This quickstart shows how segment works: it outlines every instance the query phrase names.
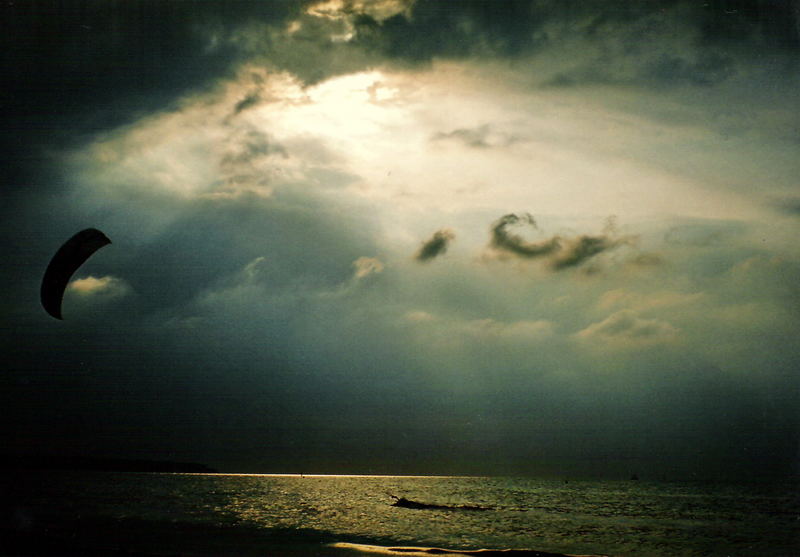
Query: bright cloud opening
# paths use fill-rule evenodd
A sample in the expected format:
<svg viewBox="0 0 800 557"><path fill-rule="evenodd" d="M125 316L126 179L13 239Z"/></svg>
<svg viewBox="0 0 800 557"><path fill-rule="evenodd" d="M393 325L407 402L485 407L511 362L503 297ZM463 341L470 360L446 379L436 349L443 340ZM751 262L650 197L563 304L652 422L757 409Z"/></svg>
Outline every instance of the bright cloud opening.
<svg viewBox="0 0 800 557"><path fill-rule="evenodd" d="M130 286L122 279L111 276L96 277L92 276L77 279L70 282L67 287L67 291L83 297L117 298L127 295L131 290Z"/></svg>

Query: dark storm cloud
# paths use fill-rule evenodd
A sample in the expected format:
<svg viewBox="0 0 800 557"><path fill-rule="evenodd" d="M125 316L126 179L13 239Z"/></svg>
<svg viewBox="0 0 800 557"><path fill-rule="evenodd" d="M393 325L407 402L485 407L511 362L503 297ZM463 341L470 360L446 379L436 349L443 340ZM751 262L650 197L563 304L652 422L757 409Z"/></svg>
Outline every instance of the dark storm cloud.
<svg viewBox="0 0 800 557"><path fill-rule="evenodd" d="M411 61L480 56L517 58L549 49L557 57L565 39L585 39L586 58L543 78L559 84L601 81L714 84L735 73L741 57L754 53L796 54L799 45L797 4L767 0L691 2L687 1L562 3L554 1L418 0L406 11L380 21L349 4L341 15L353 23L356 35L350 43L331 42L333 20L302 15L308 1L252 2L248 1L162 2L153 1L51 1L7 3L0 7L0 75L5 86L0 94L4 110L3 137L9 162L32 156L27 147L20 154L20 135L29 143L66 144L171 104L180 94L214 83L221 76L229 75L236 63L253 56L271 66L292 71L307 83L344 71L353 71L382 63L382 58ZM303 20L301 29L292 34L277 32L271 38L269 30L284 29L288 20ZM233 111L241 112L258 101L252 94L240 100ZM792 75L792 64L783 67L783 75ZM13 176L14 167L3 169ZM242 30L251 31L244 40Z"/></svg>
<svg viewBox="0 0 800 557"><path fill-rule="evenodd" d="M7 87L3 94L4 105L13 107L18 116L32 117L43 110L48 115L70 113L88 102L96 106L113 105L112 109L139 108L168 100L175 95L226 74L238 53L225 42L231 32L242 24L257 21L276 23L296 14L304 3L283 1L262 3L245 1L161 2L151 0L125 1L75 1L59 2L48 0L22 3L7 2L0 8L3 24L1 71ZM138 96L156 96L138 105L131 102Z"/></svg>
<svg viewBox="0 0 800 557"><path fill-rule="evenodd" d="M528 50L538 42L534 32L541 24L539 17L541 11L534 2L513 0L506 2L469 1L455 3L427 0L414 3L410 16L399 14L380 23L364 14L356 19L357 39L360 44L381 50L385 55L415 62L428 62L435 57L466 57L476 54L517 55Z"/></svg>
<svg viewBox="0 0 800 557"><path fill-rule="evenodd" d="M28 124L33 131L43 131L41 125L51 129L54 120L79 126L80 131L90 132L98 128L119 124L147 109L160 109L181 93L206 84L229 71L238 54L225 40L232 28L253 18L277 22L293 13L297 3L199 2L115 1L5 3L0 10L4 29L0 70L4 83L3 104L15 124Z"/></svg>
<svg viewBox="0 0 800 557"><path fill-rule="evenodd" d="M242 99L238 102L236 104L234 108L234 114L238 114L244 111L257 105L261 100L260 95L256 92L254 92L249 94Z"/></svg>
<svg viewBox="0 0 800 557"><path fill-rule="evenodd" d="M277 25L301 11L305 2L194 1L186 2L163 2L156 0L73 0L37 0L29 2L5 2L0 5L0 106L0 185L4 198L0 220L9 225L9 231L20 227L19 219L29 208L28 202L43 194L58 196L63 189L63 179L53 167L52 152L80 147L99 133L136 120L149 113L172 108L182 95L210 87L221 77L232 75L245 53L229 39L243 25L256 21Z"/></svg>
<svg viewBox="0 0 800 557"><path fill-rule="evenodd" d="M587 84L638 84L658 86L687 84L698 86L709 86L718 84L736 73L733 61L728 57L717 54L703 54L700 60L687 60L675 55L659 55L644 61L635 73L630 73L624 63L617 67L625 58L607 59L599 59L583 67L556 74L542 85L552 87L570 87Z"/></svg>
<svg viewBox="0 0 800 557"><path fill-rule="evenodd" d="M582 235L571 239L566 239L561 242L561 248L554 257L552 263L552 267L556 270L560 270L581 265L595 256L624 244L629 243L629 240L624 238L614 238L608 235L600 235L596 236Z"/></svg>
<svg viewBox="0 0 800 557"><path fill-rule="evenodd" d="M570 3L528 0L447 2L440 0L418 0L401 13L381 20L367 3L363 8L347 3L340 15L355 27L352 42L332 41L333 28L347 32L344 20L303 15L310 1L232 2L87 1L50 1L6 3L0 6L0 75L5 86L0 92L3 120L0 128L1 178L8 208L36 182L35 189L47 187L42 147L75 146L100 132L169 106L184 93L213 85L220 77L231 75L237 64L249 59L292 72L307 84L329 76L394 61L427 62L435 58L502 57L515 58L549 51L557 60L566 40L580 39L580 61L556 65L540 79L557 85L596 82L714 84L736 73L741 61L754 52L777 55L768 66L784 76L794 75L798 45L798 20L796 4L765 0L693 2L686 1ZM455 131L453 136L479 148L488 143L480 130ZM259 101L253 92L237 102L233 114L247 110ZM299 30L291 33L284 31L289 20L303 21Z"/></svg>
<svg viewBox="0 0 800 557"><path fill-rule="evenodd" d="M609 221L605 231L599 235L582 235L572 238L555 235L548 239L537 242L526 241L522 236L510 232L509 227L520 225L530 225L533 229L538 228L534 219L529 213L505 215L492 224L490 231L490 247L496 250L526 259L542 258L547 261L552 269L559 271L582 265L599 254L612 250L623 245L631 244L633 238L616 235L613 220Z"/></svg>
<svg viewBox="0 0 800 557"><path fill-rule="evenodd" d="M784 57L787 68L796 66L795 56L800 46L797 3L772 0L721 0L706 2L667 0L652 2L623 1L574 3L570 2L515 0L504 1L470 0L455 3L438 0L418 0L409 15L399 14L380 23L364 14L356 19L357 43L390 57L414 63L429 62L436 58L498 57L515 58L540 53L548 49L556 56L567 44L581 43L577 60L565 60L568 69L560 70L545 79L545 83L554 86L570 86L585 83L611 83L708 86L721 82L736 74L740 63L751 56L754 50L771 52Z"/></svg>
<svg viewBox="0 0 800 557"><path fill-rule="evenodd" d="M450 229L443 229L435 232L431 238L425 241L415 255L415 260L422 262L426 262L446 253L450 243L454 240L455 234Z"/></svg>
<svg viewBox="0 0 800 557"><path fill-rule="evenodd" d="M657 312L586 317L576 304L568 313L581 323L562 328L565 317L554 309L552 343L530 358L530 336L536 326L495 327L505 306L513 307L517 325L532 301L486 280L450 271L436 290L399 271L350 297L319 295L352 283L353 273L372 276L382 267L372 255L385 253L361 205L332 206L339 196L314 197L302 188L284 188L268 198L238 194L210 199L202 191L175 195L139 186L155 175L149 165L102 163L120 172L110 184L52 166L41 147L82 146L98 133L160 110L171 112L180 96L212 85L263 46L259 62L290 70L307 83L347 70L381 66L387 57L414 63L445 57L516 57L543 50L574 34L603 46L621 45L632 55L613 67L615 79L665 80L680 73L684 83L705 85L723 80L738 68L736 57L713 49L750 47L759 36L768 54L796 49L791 18L779 29L771 14L744 9L772 3L729 2L730 23L686 19L710 55L655 54L626 74L625 63L637 59L635 41L648 17L675 30L677 44L684 39L675 14L702 14L701 2L621 3L419 1L411 14L381 21L353 14L359 25L355 43L333 43L328 20L299 15L303 2L7 2L0 6L2 89L3 188L26 192L26 204L5 196L0 223L4 239L0 310L5 368L0 377L1 436L11 449L199 460L231 470L348 472L375 461L362 471L398 472L391 444L401 443L417 472L533 473L536 459L560 474L553 455L567 455L566 465L589 455L620 455L632 444L644 455L660 449L664 461L652 457L653 471L680 464L704 446L711 465L736 461L746 446L756 454L744 473L796 464L797 398L793 333L774 329L769 305L763 326L716 325L693 328ZM47 261L63 239L86 226L99 226L115 243L91 261L86 273L119 288L95 307L76 297L65 323L51 323L38 304L38 287ZM637 355L641 361L598 356L582 363L561 331L584 331L587 340L664 344L681 330L712 346L724 327L761 334L770 350L740 342L753 373L707 372L688 350ZM235 125L214 136L223 140L208 151L212 178L260 186L271 163L290 154L268 134L245 126L257 96L244 92L224 106ZM515 257L537 259L558 270L584 267L625 242L611 229L596 235L560 235L534 243L513 228L536 225L532 216L506 215L492 225L491 248ZM431 313L419 312L449 336L451 330L435 313L469 314L470 332L490 334L462 351L415 338L392 322L398 312L415 309L429 295ZM746 303L754 290L770 301L796 269L767 267L728 297ZM239 29L281 29L294 17L306 18L294 37L283 32L250 50L229 38ZM491 130L459 128L447 139L492 146ZM545 278L534 296L550 300L554 288L572 286L560 276ZM506 337L522 336L525 349L499 351L491 335ZM354 56L370 44L380 51L373 58ZM613 42L628 20L634 25L624 41ZM604 60L591 53L580 70ZM797 308L794 290L783 306ZM176 167L186 162L166 148ZM692 231L677 242L698 242ZM492 460L484 459L488 441L494 449ZM716 477L704 463L693 468Z"/></svg>
<svg viewBox="0 0 800 557"><path fill-rule="evenodd" d="M547 256L554 253L560 249L561 239L557 236L541 242L529 242L519 235L509 231L509 227L521 224L527 224L537 229L535 219L529 214L525 213L521 215L511 214L505 215L492 224L490 231L490 244L493 248L525 258L537 258Z"/></svg>

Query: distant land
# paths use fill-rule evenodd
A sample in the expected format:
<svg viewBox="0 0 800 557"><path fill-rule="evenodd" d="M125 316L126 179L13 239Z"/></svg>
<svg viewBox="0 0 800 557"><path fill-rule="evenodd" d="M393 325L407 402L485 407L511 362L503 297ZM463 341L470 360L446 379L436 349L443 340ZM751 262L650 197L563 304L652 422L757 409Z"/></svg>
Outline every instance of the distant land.
<svg viewBox="0 0 800 557"><path fill-rule="evenodd" d="M0 470L83 470L129 472L158 472L181 473L214 473L218 471L203 464L196 463L135 459L128 459L82 456L36 455L0 455Z"/></svg>

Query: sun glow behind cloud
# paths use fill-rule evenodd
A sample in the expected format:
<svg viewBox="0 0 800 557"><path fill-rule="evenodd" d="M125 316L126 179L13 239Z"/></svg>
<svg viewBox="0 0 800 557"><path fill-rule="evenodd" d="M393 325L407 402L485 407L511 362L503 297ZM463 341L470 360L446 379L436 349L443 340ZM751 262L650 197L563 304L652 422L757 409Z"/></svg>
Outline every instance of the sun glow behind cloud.
<svg viewBox="0 0 800 557"><path fill-rule="evenodd" d="M327 205L334 214L358 213L375 223L375 252L356 256L356 279L382 273L386 281L397 281L409 268L414 253L433 230L450 230L448 239L459 237L443 260L473 271L499 272L501 268L541 277L566 271L567 282L614 267L617 276L635 284L661 272L670 256L658 237L665 222L680 218L758 223L768 210L737 188L727 188L682 164L686 156L697 156L692 147L710 143L717 131L678 119L671 124L624 106L604 86L591 86L589 92L531 86L517 68L490 60L461 62L439 60L412 70L387 64L370 70L340 73L314 83L303 83L298 76L249 62L210 91L185 97L176 110L157 113L103 137L71 158L78 186L90 198L99 192L105 199L143 198L164 227L201 201L220 206L258 198L265 207ZM597 310L559 329L557 314L491 316L486 313L433 320L462 334L482 332L494 339L515 337L509 331L537 331L536 337L559 330L584 344L615 340L672 342L684 328L635 311L660 307L649 294L640 302L634 288L630 294L585 301ZM515 258L493 256L487 245L489 223L513 211L531 211L544 225L529 242L558 238L559 253L538 267ZM342 3L326 2L309 9L308 17L346 21ZM614 236L592 235L611 214L616 216L623 230ZM435 308L398 308L396 323L405 315L439 315ZM653 110L679 110L670 97L652 95ZM356 286L351 277L345 277L326 294L349 292ZM676 285L674 296L705 300L702 292ZM703 152L711 165L723 164L718 147ZM616 286L610 284L594 293L599 297ZM498 278L493 278L485 287L497 288ZM301 22L287 32L301 33Z"/></svg>
<svg viewBox="0 0 800 557"><path fill-rule="evenodd" d="M492 83L452 64L439 64L419 72L376 70L337 76L306 88L289 74L248 67L208 96L186 98L180 110L157 114L107 136L73 158L81 168L81 181L112 196L121 191L192 198L223 198L242 195L272 196L276 192L313 188L312 196L333 188L337 194L369 205L388 225L387 234L409 240L444 215L469 227L484 227L487 216L519 209L568 219L617 215L623 222L659 214L724 218L752 218L760 212L739 193L726 191L687 174L671 172L659 157L637 156L634 146L664 131L654 123L604 107L602 103L560 95L545 90L529 91ZM672 128L676 142L692 140L692 129Z"/></svg>
<svg viewBox="0 0 800 557"><path fill-rule="evenodd" d="M89 276L84 278L72 280L67 287L68 291L73 292L81 296L106 296L115 297L125 295L129 290L129 286L122 280L118 278L110 276L97 277Z"/></svg>
<svg viewBox="0 0 800 557"><path fill-rule="evenodd" d="M82 314L102 315L124 298L130 297L133 292L131 285L124 279L108 275L97 277L91 275L73 280L67 285L64 295L64 303L72 317L78 317Z"/></svg>
<svg viewBox="0 0 800 557"><path fill-rule="evenodd" d="M119 438L130 451L159 450L213 463L217 456L255 471L308 469L351 472L353 462L389 462L372 470L400 471L389 444L401 443L419 472L482 470L489 473L527 473L554 456L585 472L612 455L637 455L667 472L674 461L703 472L735 462L747 446L753 469L789 467L796 454L797 411L798 248L797 37L788 9L727 14L714 2L603 3L325 0L320 2L246 2L235 11L216 1L155 10L165 17L131 19L129 11L85 12L94 29L77 37L78 20L53 21L23 53L47 52L13 80L7 100L23 112L7 128L31 139L33 147L9 151L12 185L5 236L31 240L31 250L11 245L6 273L5 329L12 334L14 374L1 390L16 409L7 424L28 423L27 391L54 408L66 399L81 409L69 429L43 413L18 439L42 439L112 451ZM67 291L76 318L44 328L34 310L36 261L80 224L106 230L116 243ZM93 388L84 395L72 382L77 369L92 370ZM52 26L84 47L63 50L48 32ZM127 295L111 299L114 276L128 286ZM485 460L487 441L499 450L493 464ZM152 439L153 424L165 424L163 439ZM63 387L38 389L50 377Z"/></svg>

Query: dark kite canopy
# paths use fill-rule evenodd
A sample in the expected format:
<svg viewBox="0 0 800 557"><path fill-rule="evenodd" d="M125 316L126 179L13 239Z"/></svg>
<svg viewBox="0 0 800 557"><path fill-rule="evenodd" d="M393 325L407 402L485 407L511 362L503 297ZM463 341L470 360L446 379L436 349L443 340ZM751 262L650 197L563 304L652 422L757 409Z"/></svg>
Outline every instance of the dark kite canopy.
<svg viewBox="0 0 800 557"><path fill-rule="evenodd" d="M41 303L47 313L58 319L62 319L61 306L64 291L73 273L96 251L111 242L102 232L93 228L88 228L77 233L63 244L52 258L44 274L41 287Z"/></svg>

